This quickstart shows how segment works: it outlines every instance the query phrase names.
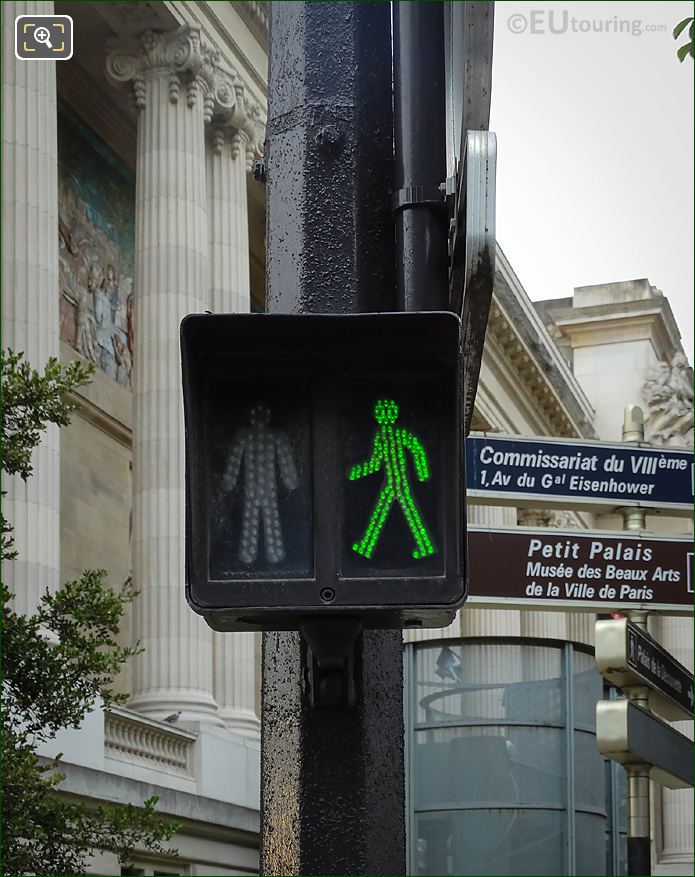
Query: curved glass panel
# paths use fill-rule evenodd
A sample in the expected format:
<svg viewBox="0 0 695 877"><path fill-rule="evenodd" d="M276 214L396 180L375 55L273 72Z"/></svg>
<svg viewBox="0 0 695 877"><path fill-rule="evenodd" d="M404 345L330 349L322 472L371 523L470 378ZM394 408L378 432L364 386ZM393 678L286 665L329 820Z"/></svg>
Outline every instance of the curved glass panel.
<svg viewBox="0 0 695 877"><path fill-rule="evenodd" d="M416 809L445 805L453 807L472 804L487 805L521 805L530 803L564 807L565 791L563 753L564 733L560 729L544 727L455 727L415 732L415 772L414 795ZM602 762L597 758L600 771Z"/></svg>
<svg viewBox="0 0 695 877"><path fill-rule="evenodd" d="M595 727L596 702L602 698L602 677L596 672L594 656L573 650L573 694L575 726L581 726L591 728Z"/></svg>
<svg viewBox="0 0 695 877"><path fill-rule="evenodd" d="M426 643L410 646L412 675L408 682L409 702L410 874L494 875L602 874L606 867L606 796L603 761L597 751L595 735L595 705L602 695L602 682L592 656L567 645L489 642Z"/></svg>
<svg viewBox="0 0 695 877"><path fill-rule="evenodd" d="M505 809L501 810L442 811L418 814L415 823L417 855L414 873L422 875L560 875L563 869L563 812L559 811Z"/></svg>
<svg viewBox="0 0 695 877"><path fill-rule="evenodd" d="M605 865L605 818L599 815L579 812L576 815L576 848L575 875L599 875L604 873Z"/></svg>
<svg viewBox="0 0 695 877"><path fill-rule="evenodd" d="M562 654L560 650L534 646L493 644L448 645L418 649L415 653L417 700L416 722L429 724L481 720L512 720L539 723L562 723L564 706L562 676Z"/></svg>
<svg viewBox="0 0 695 877"><path fill-rule="evenodd" d="M604 761L598 752L595 734L582 731L575 731L574 739L575 775L575 803L577 807L585 806L596 807L604 811L606 804L604 781Z"/></svg>

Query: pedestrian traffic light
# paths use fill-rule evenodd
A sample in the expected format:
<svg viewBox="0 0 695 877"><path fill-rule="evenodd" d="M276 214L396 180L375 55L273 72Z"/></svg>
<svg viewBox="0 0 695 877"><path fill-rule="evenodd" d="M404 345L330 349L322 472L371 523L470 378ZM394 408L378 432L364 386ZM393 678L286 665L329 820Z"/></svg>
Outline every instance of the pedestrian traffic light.
<svg viewBox="0 0 695 877"><path fill-rule="evenodd" d="M293 629L317 615L358 617L364 627L445 626L464 599L465 534L461 408L462 392L460 320L450 312L341 315L190 315L181 325L186 451L186 592L190 606L218 630Z"/></svg>

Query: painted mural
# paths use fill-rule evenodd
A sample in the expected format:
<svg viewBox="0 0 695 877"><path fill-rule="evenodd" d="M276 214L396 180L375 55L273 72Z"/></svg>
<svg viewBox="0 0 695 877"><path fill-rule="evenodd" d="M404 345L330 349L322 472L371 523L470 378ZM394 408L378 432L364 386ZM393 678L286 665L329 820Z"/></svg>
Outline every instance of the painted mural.
<svg viewBox="0 0 695 877"><path fill-rule="evenodd" d="M60 337L121 385L130 388L133 362L133 306L135 181L132 173L104 142L62 102L59 106L58 144L60 321Z"/></svg>

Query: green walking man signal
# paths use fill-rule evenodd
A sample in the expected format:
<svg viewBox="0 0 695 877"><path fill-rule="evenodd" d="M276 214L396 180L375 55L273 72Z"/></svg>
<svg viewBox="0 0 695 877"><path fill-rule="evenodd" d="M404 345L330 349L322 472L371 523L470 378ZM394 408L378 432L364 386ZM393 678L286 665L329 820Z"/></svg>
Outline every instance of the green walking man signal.
<svg viewBox="0 0 695 877"><path fill-rule="evenodd" d="M392 399L379 399L374 406L374 416L379 426L374 438L371 456L364 462L352 466L348 476L351 481L373 474L384 467L385 479L361 541L352 545L354 551L367 559L371 558L394 501L398 501L414 540L413 558L418 559L434 554L436 550L413 498L408 478L405 449L409 450L412 456L417 479L421 482L427 481L430 475L426 452L420 440L405 428L395 426L399 413L398 404Z"/></svg>
<svg viewBox="0 0 695 877"><path fill-rule="evenodd" d="M358 622L364 630L449 626L465 598L465 499L462 407L464 374L461 321L455 313L432 311L354 314L190 314L181 325L181 342L186 448L186 599L215 631L300 630L310 621L337 618Z"/></svg>

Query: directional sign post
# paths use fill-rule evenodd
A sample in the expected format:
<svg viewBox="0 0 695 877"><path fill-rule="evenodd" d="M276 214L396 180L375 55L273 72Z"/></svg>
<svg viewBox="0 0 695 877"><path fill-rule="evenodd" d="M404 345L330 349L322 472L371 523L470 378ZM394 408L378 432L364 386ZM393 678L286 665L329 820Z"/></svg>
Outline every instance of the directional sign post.
<svg viewBox="0 0 695 877"><path fill-rule="evenodd" d="M450 229L450 264L449 281L451 310L462 316L463 338L466 365L464 377L464 427L466 435L470 428L493 289L496 248L495 214L496 135L489 131L494 21L494 4L487 2L447 3L449 58L448 117L452 126L450 150L458 163L454 216ZM396 4L405 8L410 4Z"/></svg>
<svg viewBox="0 0 695 877"><path fill-rule="evenodd" d="M688 788L693 785L693 744L689 739L653 715L625 699L609 701L599 701L597 705L597 739L600 754L629 766L642 764L650 766L650 779L672 789Z"/></svg>
<svg viewBox="0 0 695 877"><path fill-rule="evenodd" d="M619 688L624 689L629 686L649 686L649 707L670 721L693 719L693 675L645 632L624 618L596 621L596 667L601 674Z"/></svg>
<svg viewBox="0 0 695 877"><path fill-rule="evenodd" d="M482 354L494 283L496 252L495 190L496 180L496 135L492 132L481 130L465 131L463 162L463 171L460 179L451 248L450 289L451 309L462 316L466 367L464 375L464 426L466 435L470 429L482 358Z"/></svg>
<svg viewBox="0 0 695 877"><path fill-rule="evenodd" d="M606 507L639 506L672 515L692 516L693 503L693 452L613 444L546 439L524 439L516 437L494 437L476 434L466 438L467 491L469 500L482 504L489 503L518 506L574 508L590 511L606 511Z"/></svg>
<svg viewBox="0 0 695 877"><path fill-rule="evenodd" d="M469 600L472 604L491 606L507 605L525 608L602 612L634 609L656 611L677 615L688 615L693 613L693 546L690 538L671 539L612 532L608 533L519 528L492 530L468 527Z"/></svg>

